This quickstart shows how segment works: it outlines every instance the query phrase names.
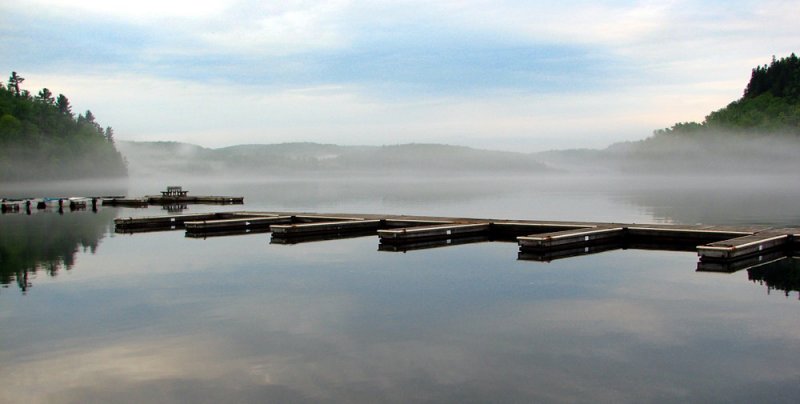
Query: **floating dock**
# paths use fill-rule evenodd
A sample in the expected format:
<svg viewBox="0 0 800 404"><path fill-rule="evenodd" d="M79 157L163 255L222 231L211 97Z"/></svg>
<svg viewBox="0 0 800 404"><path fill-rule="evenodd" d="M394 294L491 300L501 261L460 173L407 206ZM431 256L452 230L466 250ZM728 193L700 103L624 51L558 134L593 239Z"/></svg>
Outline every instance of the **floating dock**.
<svg viewBox="0 0 800 404"><path fill-rule="evenodd" d="M479 223L457 223L429 225L420 225L412 227L406 227L395 229L378 230L377 234L382 242L387 243L397 244L418 242L422 240L436 240L457 238L470 235L483 234L489 233L491 229L491 223L487 222Z"/></svg>
<svg viewBox="0 0 800 404"><path fill-rule="evenodd" d="M187 237L203 237L264 232L272 232L272 244L291 244L351 237L378 236L380 251L408 251L490 241L516 242L519 247L518 260L547 261L620 249L635 249L681 251L696 251L700 258L698 271L726 271L732 268L740 269L782 256L791 255L800 249L800 228L773 228L766 226L736 226L641 224L460 218L363 214L321 214L298 212L224 212L186 215L176 215L115 219L117 233L185 229Z"/></svg>
<svg viewBox="0 0 800 404"><path fill-rule="evenodd" d="M218 204L222 205L229 204L243 204L243 197L235 196L174 196L149 195L143 198L150 204L164 204L183 203L206 204Z"/></svg>
<svg viewBox="0 0 800 404"><path fill-rule="evenodd" d="M29 198L14 200L9 200L3 199L0 203L0 212L5 213L22 213L31 214L32 209L41 210L49 209L51 208L56 209L62 214L66 208L72 211L81 211L91 207L93 211L96 211L99 203L101 203L101 197L47 197L45 198Z"/></svg>
<svg viewBox="0 0 800 404"><path fill-rule="evenodd" d="M147 198L137 198L115 197L105 198L101 201L103 205L113 206L130 207L147 207L149 204Z"/></svg>
<svg viewBox="0 0 800 404"><path fill-rule="evenodd" d="M159 195L151 195L135 198L123 196L99 196L77 197L60 197L30 198L23 200L0 200L0 213L13 213L25 211L34 208L41 210L51 207L56 208L69 208L73 210L81 210L90 207L96 210L98 205L124 207L145 208L151 205L161 205L171 211L185 209L185 204L211 204L222 205L243 204L245 197L237 196L193 196L187 195L187 191L172 190L163 192Z"/></svg>
<svg viewBox="0 0 800 404"><path fill-rule="evenodd" d="M113 206L138 207L146 207L151 204L162 205L176 205L180 206L184 204L217 204L221 205L238 204L243 204L244 197L238 196L204 196L188 195L188 191L179 186L168 186L166 191L161 191L161 195L149 195L138 198L116 197L103 198L103 204Z"/></svg>
<svg viewBox="0 0 800 404"><path fill-rule="evenodd" d="M105 198L102 201L103 205L130 207L146 207L152 204L157 205L184 204L211 204L222 205L243 204L244 197L235 196L171 196L149 195L144 197L136 198L119 197Z"/></svg>
<svg viewBox="0 0 800 404"><path fill-rule="evenodd" d="M183 224L188 232L196 232L232 231L244 229L269 228L272 226L292 222L291 216L260 216L256 217L236 217L225 219L211 219L184 221Z"/></svg>

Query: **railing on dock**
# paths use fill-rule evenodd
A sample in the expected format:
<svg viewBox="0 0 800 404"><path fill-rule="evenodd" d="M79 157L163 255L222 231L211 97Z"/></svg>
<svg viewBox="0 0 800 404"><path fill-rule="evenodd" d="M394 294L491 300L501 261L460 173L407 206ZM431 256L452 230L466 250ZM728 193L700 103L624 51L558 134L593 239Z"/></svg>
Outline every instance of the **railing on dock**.
<svg viewBox="0 0 800 404"><path fill-rule="evenodd" d="M188 192L189 191L183 190L181 186L168 186L166 191L161 191L162 196L165 197L183 197L187 196Z"/></svg>

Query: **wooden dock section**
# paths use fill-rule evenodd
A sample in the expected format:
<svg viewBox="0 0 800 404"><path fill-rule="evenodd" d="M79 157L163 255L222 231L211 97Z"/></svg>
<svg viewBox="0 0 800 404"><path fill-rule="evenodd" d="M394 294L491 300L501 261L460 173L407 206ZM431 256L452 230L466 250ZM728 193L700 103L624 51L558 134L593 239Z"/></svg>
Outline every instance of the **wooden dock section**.
<svg viewBox="0 0 800 404"><path fill-rule="evenodd" d="M381 220L342 220L336 221L310 223L292 224L272 225L271 229L274 237L303 236L328 233L342 233L354 231L375 230L379 229L382 225Z"/></svg>
<svg viewBox="0 0 800 404"><path fill-rule="evenodd" d="M601 226L599 227L574 229L542 234L525 236L521 236L517 238L519 244L521 248L549 248L579 244L593 244L623 238L625 229L622 227L609 227Z"/></svg>
<svg viewBox="0 0 800 404"><path fill-rule="evenodd" d="M244 203L244 197L238 196L204 196L188 195L188 191L183 190L181 186L168 186L166 191L161 191L161 195L149 195L138 198L131 198L119 196L105 197L101 197L103 205L130 207L146 207L151 204L162 205L204 204L217 204L221 205L240 204Z"/></svg>
<svg viewBox="0 0 800 404"><path fill-rule="evenodd" d="M382 242L393 243L416 242L421 240L440 239L450 239L455 237L468 236L473 236L477 234L489 234L491 223L486 222L484 223L478 223L462 224L456 223L407 227L396 229L390 229L380 230L376 233Z"/></svg>
<svg viewBox="0 0 800 404"><path fill-rule="evenodd" d="M689 241L693 240L704 243L748 235L770 229L765 226L749 226L745 227L723 226L701 225L629 225L625 227L627 236L631 238L643 239Z"/></svg>
<svg viewBox="0 0 800 404"><path fill-rule="evenodd" d="M777 249L785 249L789 247L793 238L792 234L780 233L773 231L766 231L759 233L735 238L703 245L697 247L699 254L705 259L718 259L727 260L739 258L751 255L759 254L765 251Z"/></svg>
<svg viewBox="0 0 800 404"><path fill-rule="evenodd" d="M104 198L101 203L105 206L135 207L148 207L148 202L146 198L134 198L116 197L111 198Z"/></svg>
<svg viewBox="0 0 800 404"><path fill-rule="evenodd" d="M268 228L272 226L280 224L291 223L293 217L289 216L262 216L258 217L252 217L220 219L185 221L183 224L187 232L203 232L229 230L227 231L264 227Z"/></svg>
<svg viewBox="0 0 800 404"><path fill-rule="evenodd" d="M184 203L209 204L218 204L222 205L229 204L243 204L243 197L223 196L171 196L150 195L143 197L151 204L161 204Z"/></svg>
<svg viewBox="0 0 800 404"><path fill-rule="evenodd" d="M379 251L399 252L403 252L448 247L459 245L472 244L492 241L490 238L484 235L479 235L475 236L466 236L454 238L440 239L416 240L412 242L400 243L379 243Z"/></svg>
<svg viewBox="0 0 800 404"><path fill-rule="evenodd" d="M197 214L180 214L176 215L120 218L115 219L115 228L116 232L121 233L129 232L133 230L147 228L157 230L172 230L184 227L184 223L188 221L201 221L227 219L231 218L230 214L222 213L199 213Z"/></svg>
<svg viewBox="0 0 800 404"><path fill-rule="evenodd" d="M218 233L242 234L257 229L272 232L272 242L276 244L289 244L370 235L378 237L380 251L408 251L427 248L437 248L483 241L515 241L519 247L518 259L546 261L619 249L632 249L696 251L705 268L717 268L719 262L725 262L726 268L741 267L730 263L737 260L749 260L769 254L786 255L800 249L800 228L771 228L767 226L737 226L642 224L491 219L363 214L320 214L301 212L224 212L197 214L115 219L117 232L132 232L183 229L191 236L204 236Z"/></svg>
<svg viewBox="0 0 800 404"><path fill-rule="evenodd" d="M374 237L376 231L369 229L364 230L350 230L339 233L321 233L284 236L273 234L270 241L271 244L292 245L305 243L309 243L365 237Z"/></svg>

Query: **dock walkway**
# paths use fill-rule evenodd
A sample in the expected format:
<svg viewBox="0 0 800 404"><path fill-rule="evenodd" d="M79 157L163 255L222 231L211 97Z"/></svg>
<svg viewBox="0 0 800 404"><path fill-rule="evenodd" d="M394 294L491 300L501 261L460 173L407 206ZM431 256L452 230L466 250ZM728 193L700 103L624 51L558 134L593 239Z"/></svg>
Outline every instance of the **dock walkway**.
<svg viewBox="0 0 800 404"><path fill-rule="evenodd" d="M519 249L518 259L546 261L618 249L641 249L683 251L696 251L700 258L698 269L738 268L748 260L792 254L800 248L800 228L773 228L766 226L680 225L491 219L367 214L321 214L302 212L223 212L217 213L130 218L119 218L115 220L116 231L120 233L182 229L191 237L216 236L271 231L273 244L290 244L350 237L378 236L380 251L405 251L487 241L517 242Z"/></svg>

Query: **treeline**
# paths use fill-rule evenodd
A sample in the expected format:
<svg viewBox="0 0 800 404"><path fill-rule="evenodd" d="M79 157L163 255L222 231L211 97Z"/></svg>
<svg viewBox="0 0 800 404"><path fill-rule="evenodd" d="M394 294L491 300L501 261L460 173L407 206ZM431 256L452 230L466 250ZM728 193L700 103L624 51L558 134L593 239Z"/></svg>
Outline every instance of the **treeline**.
<svg viewBox="0 0 800 404"><path fill-rule="evenodd" d="M800 98L800 60L793 52L790 56L779 59L773 57L771 63L753 68L742 97L707 115L702 122L684 122L675 124L671 127L654 131L653 135L643 140L617 143L603 150L575 150L553 151L535 154L537 159L556 168L588 172L619 172L627 174L697 174L710 175L752 173L778 174L796 172L800 167Z"/></svg>
<svg viewBox="0 0 800 404"><path fill-rule="evenodd" d="M115 147L113 129L109 127L103 128L89 110L75 117L68 99L63 93L55 97L48 88L43 88L35 96L21 86L25 79L13 71L6 85L0 82L0 181L10 182L43 180L124 177L128 174L123 157Z"/></svg>
<svg viewBox="0 0 800 404"><path fill-rule="evenodd" d="M702 123L693 122L679 123L669 128L656 131L654 135L695 135L713 131L726 131L736 133L760 135L781 133L800 136L800 60L793 52L790 56L779 59L773 58L770 64L756 67L752 71L750 80L745 89L742 97L723 108L709 114Z"/></svg>
<svg viewBox="0 0 800 404"><path fill-rule="evenodd" d="M794 53L787 57L779 59L774 58L770 64L752 68L751 77L742 97L723 108L708 114L702 122L686 122L676 124L669 128L655 131L653 136L641 141L613 146L607 151L625 172L688 173L698 174L741 173L783 173L792 172L800 168L800 161L796 158L800 151L800 61Z"/></svg>

